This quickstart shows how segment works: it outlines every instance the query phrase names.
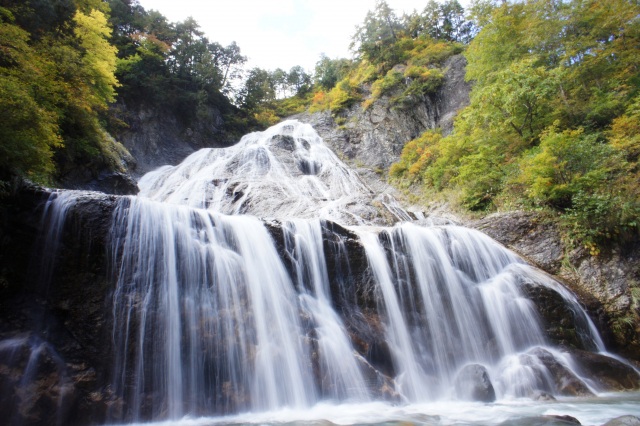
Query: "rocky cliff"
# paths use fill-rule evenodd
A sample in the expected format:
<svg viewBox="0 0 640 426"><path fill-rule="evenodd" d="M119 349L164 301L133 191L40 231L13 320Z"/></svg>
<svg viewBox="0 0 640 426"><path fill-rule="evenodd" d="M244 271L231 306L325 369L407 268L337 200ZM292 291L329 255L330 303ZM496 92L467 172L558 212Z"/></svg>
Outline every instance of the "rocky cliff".
<svg viewBox="0 0 640 426"><path fill-rule="evenodd" d="M453 129L453 120L458 110L469 103L470 84L464 80L466 60L462 55L455 55L447 60L444 65L445 73L444 83L434 95L425 95L410 109L394 107L390 100L394 93L382 97L365 110L358 103L335 117L328 111L310 114L306 113L295 116L299 121L310 123L332 149L357 166L362 166L376 170L385 169L398 160L405 144L429 129L441 128L445 134ZM345 122L341 126L336 122Z"/></svg>
<svg viewBox="0 0 640 426"><path fill-rule="evenodd" d="M204 147L218 147L231 145L234 141L230 141L225 131L222 113L217 108L209 107L201 109L197 119L187 120L182 118L174 111L168 111L160 106L151 106L143 103L139 105L127 105L120 103L112 107L115 114L123 124L113 132L116 139L122 143L135 159L135 166L131 168L132 175L137 178L160 166L169 164L176 165L193 152Z"/></svg>

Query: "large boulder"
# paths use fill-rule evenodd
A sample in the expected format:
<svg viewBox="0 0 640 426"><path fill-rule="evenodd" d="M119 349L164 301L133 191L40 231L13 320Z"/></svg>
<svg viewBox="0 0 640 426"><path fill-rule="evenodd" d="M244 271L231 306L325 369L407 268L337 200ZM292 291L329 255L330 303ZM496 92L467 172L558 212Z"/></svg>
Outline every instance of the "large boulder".
<svg viewBox="0 0 640 426"><path fill-rule="evenodd" d="M597 353L580 350L572 350L571 354L578 367L579 372L587 376L594 381L601 391L620 391L635 390L640 388L640 375L633 367L626 363L612 357Z"/></svg>
<svg viewBox="0 0 640 426"><path fill-rule="evenodd" d="M490 379L487 369L483 366L478 364L470 364L463 367L458 373L454 381L454 386L456 397L461 400L465 400L485 402L493 402L496 398L495 391Z"/></svg>
<svg viewBox="0 0 640 426"><path fill-rule="evenodd" d="M531 349L528 353L536 357L541 361L548 371L552 378L556 389L557 394L564 396L595 396L584 382L554 357L553 354L545 349L539 347Z"/></svg>

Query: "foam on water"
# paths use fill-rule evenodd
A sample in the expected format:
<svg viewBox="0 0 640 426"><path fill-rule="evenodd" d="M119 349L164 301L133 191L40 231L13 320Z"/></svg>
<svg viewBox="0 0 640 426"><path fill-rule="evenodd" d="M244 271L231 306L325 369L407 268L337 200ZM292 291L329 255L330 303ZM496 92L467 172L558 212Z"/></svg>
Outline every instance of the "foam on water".
<svg viewBox="0 0 640 426"><path fill-rule="evenodd" d="M568 398L553 402L542 403L524 399L513 400L490 404L468 402L444 401L397 406L382 402L337 405L320 403L308 409L300 410L285 409L259 413L245 413L221 417L186 417L180 420L144 423L148 426L174 426L297 425L393 425L414 424L439 426L444 425L471 426L517 425L522 426L540 424L540 416L573 416L584 426L599 426L614 418L626 415L634 415L640 417L640 394L636 393L603 395L597 398L584 399ZM547 425L558 425L567 424L561 422L555 423L552 418L546 417Z"/></svg>

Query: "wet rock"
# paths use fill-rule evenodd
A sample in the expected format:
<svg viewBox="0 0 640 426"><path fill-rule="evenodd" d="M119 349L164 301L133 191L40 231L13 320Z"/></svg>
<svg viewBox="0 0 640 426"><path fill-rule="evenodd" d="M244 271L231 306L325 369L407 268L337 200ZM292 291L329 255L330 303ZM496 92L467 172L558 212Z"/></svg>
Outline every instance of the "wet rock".
<svg viewBox="0 0 640 426"><path fill-rule="evenodd" d="M334 222L328 221L322 221L323 247L331 288L331 294L334 304L343 311L356 306L365 309L374 309L377 303L374 278L370 269L365 249L355 233Z"/></svg>
<svg viewBox="0 0 640 426"><path fill-rule="evenodd" d="M580 421L574 417L567 415L545 415L547 416L543 416L543 417L562 422L567 423L565 424L581 425Z"/></svg>
<svg viewBox="0 0 640 426"><path fill-rule="evenodd" d="M109 400L105 395L105 385L110 363L109 330L109 315L103 307L110 288L105 278L107 269L105 252L107 245L112 214L116 197L95 193L85 193L70 210L57 247L42 245L42 238L48 226L47 220L42 219L42 207L52 193L40 188L26 186L4 200L0 208L0 217L6 218L0 222L0 279L4 284L0 291L0 347L21 339L25 339L18 352L21 356L11 359L3 358L0 368L0 386L9 387L11 391L0 390L0 411L9 417L17 416L23 424L84 424L103 421ZM47 264L57 266L48 274L41 274Z"/></svg>
<svg viewBox="0 0 640 426"><path fill-rule="evenodd" d="M604 424L603 426L640 426L640 418L630 415L624 415L626 416L621 416L611 420Z"/></svg>
<svg viewBox="0 0 640 426"><path fill-rule="evenodd" d="M618 360L605 355L591 352L575 350L570 353L582 372L596 382L601 391L620 391L640 389L640 376L634 368Z"/></svg>
<svg viewBox="0 0 640 426"><path fill-rule="evenodd" d="M547 402L552 401L556 401L556 398L554 397L550 394L546 392L538 390L535 390L530 396L531 399L535 401L545 401Z"/></svg>
<svg viewBox="0 0 640 426"><path fill-rule="evenodd" d="M136 195L139 191L137 184L130 174L114 171L105 170L94 179L82 185L82 189L104 192L104 193L118 195Z"/></svg>
<svg viewBox="0 0 640 426"><path fill-rule="evenodd" d="M566 415L543 415L545 416L523 418L515 420L508 420L499 424L499 426L558 426L581 425L581 423L574 417Z"/></svg>
<svg viewBox="0 0 640 426"><path fill-rule="evenodd" d="M640 359L640 338L638 316L632 305L632 291L640 286L640 245L605 250L597 256L592 255L583 247L572 249L564 243L555 218L538 212L516 211L491 214L480 220L467 222L468 226L479 229L552 275L558 276L579 298L600 332L606 345L632 359ZM575 341L566 330L548 329L553 340L559 343L575 346Z"/></svg>
<svg viewBox="0 0 640 426"><path fill-rule="evenodd" d="M533 348L528 353L537 357L544 365L552 376L556 388L556 392L560 395L565 396L595 396L579 378L563 365L548 351L542 348Z"/></svg>
<svg viewBox="0 0 640 426"><path fill-rule="evenodd" d="M355 357L358 363L367 387L373 392L373 397L377 399L382 399L388 401L398 402L402 401L402 397L395 389L394 381L388 376L382 373L371 365L364 357Z"/></svg>
<svg viewBox="0 0 640 426"><path fill-rule="evenodd" d="M0 341L0 394L0 411L8 416L7 424L31 425L42 424L56 424L59 418L65 418L70 407L75 397L75 389L66 372L65 365L57 354L49 344L33 336L25 336Z"/></svg>
<svg viewBox="0 0 640 426"><path fill-rule="evenodd" d="M594 350L596 348L588 337L590 334L587 323L578 314L567 302L562 295L552 288L532 282L522 282L520 288L526 297L534 302L535 307L541 320L542 326L548 339L552 342L558 345L582 349Z"/></svg>
<svg viewBox="0 0 640 426"><path fill-rule="evenodd" d="M527 258L531 262L548 272L553 274L559 271L563 257L564 247L561 241L559 231L551 219L536 212L515 211L504 213L495 213L469 225L485 233L506 246Z"/></svg>
<svg viewBox="0 0 640 426"><path fill-rule="evenodd" d="M279 148L283 149L287 151L293 151L295 148L295 142L292 136L279 134L274 136L271 141L271 144Z"/></svg>
<svg viewBox="0 0 640 426"><path fill-rule="evenodd" d="M454 382L454 387L456 395L458 399L485 402L492 402L496 400L495 392L487 371L484 366L477 364L469 364L462 368L458 373Z"/></svg>

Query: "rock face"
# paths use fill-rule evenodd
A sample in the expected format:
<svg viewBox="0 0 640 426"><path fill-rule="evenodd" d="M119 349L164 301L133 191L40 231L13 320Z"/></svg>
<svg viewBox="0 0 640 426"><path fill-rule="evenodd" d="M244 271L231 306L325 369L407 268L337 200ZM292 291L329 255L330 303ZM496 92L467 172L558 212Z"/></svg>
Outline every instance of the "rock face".
<svg viewBox="0 0 640 426"><path fill-rule="evenodd" d="M60 159L59 172L59 183L61 187L69 189L77 189L97 191L118 195L133 195L138 193L138 187L131 173L136 168L136 161L125 147L110 136L105 134L103 149L110 152L102 152L89 163L81 163L81 160Z"/></svg>
<svg viewBox="0 0 640 426"><path fill-rule="evenodd" d="M68 213L68 220L61 236L61 244L55 247L42 244L50 228L41 215L51 194L38 188L28 187L18 191L14 197L4 199L0 211L1 222L0 233L0 394L13 395L12 399L0 398L0 413L12 413L11 424L89 424L102 421L108 407L114 403L109 397L108 378L111 349L109 345L110 318L103 306L110 291L106 273L105 257L114 197L96 193L85 197Z"/></svg>
<svg viewBox="0 0 640 426"><path fill-rule="evenodd" d="M446 73L444 83L434 96L426 96L411 109L392 108L388 97L383 97L366 110L358 104L340 115L341 120L346 120L344 126L338 126L335 120L328 111L310 114L304 113L293 117L299 120L311 124L328 145L336 152L341 154L356 165L366 166L371 169L387 169L392 163L397 161L405 144L418 136L428 129L442 128L445 133L452 131L453 118L458 110L469 103L470 84L464 81L466 59L460 54L448 59L445 64Z"/></svg>
<svg viewBox="0 0 640 426"><path fill-rule="evenodd" d="M117 104L113 108L118 118L125 123L126 127L118 131L114 135L129 151L136 161L136 166L133 172L134 176L138 177L160 166L170 164L177 164L190 154L203 147L215 147L228 146L235 142L228 140L223 130L224 123L221 112L216 109L210 108L204 112L202 117L190 124L185 123L173 114L167 113L160 107L138 106L134 107Z"/></svg>
<svg viewBox="0 0 640 426"><path fill-rule="evenodd" d="M556 392L560 395L565 396L593 396L593 394L585 384L574 374L562 364L549 352L542 348L534 348L528 352L539 359L546 368L550 374L554 384Z"/></svg>
<svg viewBox="0 0 640 426"><path fill-rule="evenodd" d="M471 364L462 368L458 374L454 382L454 386L457 398L463 400L486 402L493 402L496 398L495 391L489 377L488 372L484 366L477 364Z"/></svg>

